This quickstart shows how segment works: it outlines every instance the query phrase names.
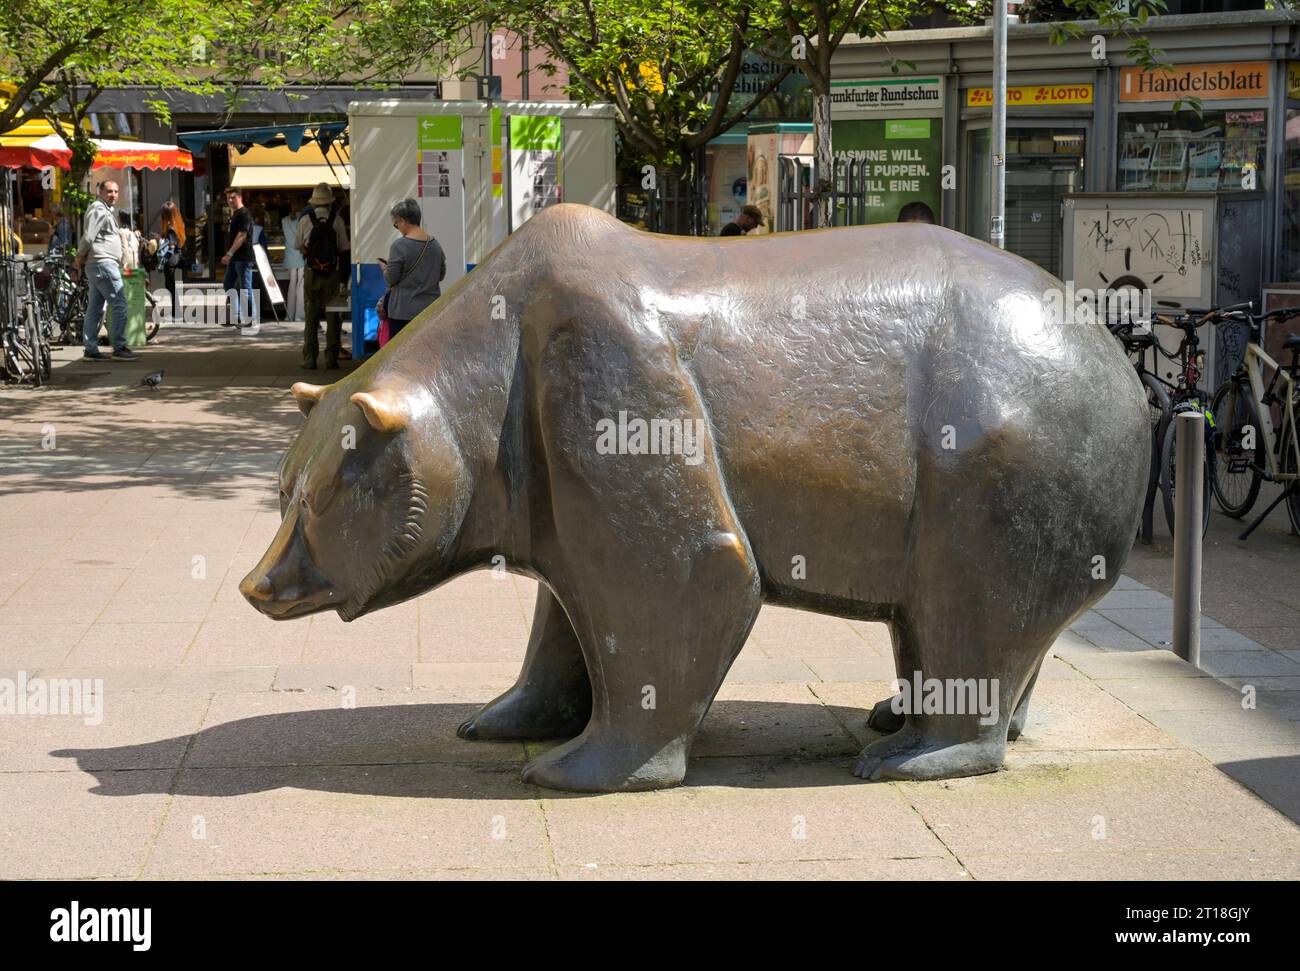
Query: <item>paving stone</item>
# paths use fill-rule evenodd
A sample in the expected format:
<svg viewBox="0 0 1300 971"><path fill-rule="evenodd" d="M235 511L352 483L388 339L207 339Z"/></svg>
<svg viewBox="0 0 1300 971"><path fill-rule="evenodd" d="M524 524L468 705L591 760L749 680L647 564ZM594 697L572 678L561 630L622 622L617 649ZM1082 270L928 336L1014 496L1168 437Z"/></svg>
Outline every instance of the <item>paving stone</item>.
<svg viewBox="0 0 1300 971"><path fill-rule="evenodd" d="M574 881L616 880L621 881L735 881L814 880L819 881L910 880L963 880L971 878L954 858L938 856L912 859L791 861L748 863L699 863L650 866L589 865L559 867L559 879Z"/></svg>
<svg viewBox="0 0 1300 971"><path fill-rule="evenodd" d="M685 863L786 862L804 860L871 860L946 856L946 850L892 785L864 783L850 775L851 759L840 763L725 758L696 760L688 771L685 787L665 791L576 797L545 792L544 811L557 866L611 865L637 866ZM845 786L853 787L852 798L845 798Z"/></svg>
<svg viewBox="0 0 1300 971"><path fill-rule="evenodd" d="M85 879L95 877L134 878L142 869L151 839L167 804L167 787L176 773L169 771L103 771L92 777L76 772L0 772L0 805L4 805L4 852L0 854L0 879Z"/></svg>
<svg viewBox="0 0 1300 971"><path fill-rule="evenodd" d="M413 664L413 688L457 688L480 687L489 692L491 696L501 693L515 683L520 673L520 664L513 662L434 662Z"/></svg>
<svg viewBox="0 0 1300 971"><path fill-rule="evenodd" d="M855 658L833 657L804 657L801 662L813 672L816 680L831 682L871 681L892 680L896 675L896 666L893 659L867 655Z"/></svg>
<svg viewBox="0 0 1300 971"><path fill-rule="evenodd" d="M1171 652L1159 650L1150 650L1142 652L1071 656L1068 662L1087 676L1094 679L1146 677L1208 677L1207 673L1197 669Z"/></svg>
<svg viewBox="0 0 1300 971"><path fill-rule="evenodd" d="M1205 678L1160 678L1132 678L1099 680L1095 682L1098 688L1115 697L1137 713L1144 714L1156 711L1190 711L1215 712L1241 709L1242 692L1215 679Z"/></svg>
<svg viewBox="0 0 1300 971"><path fill-rule="evenodd" d="M1061 853L1108 854L1161 850L1252 850L1261 854L1294 854L1300 851L1300 829L1198 756L1184 751L1134 752L1043 752L1019 754L1013 745L1005 772L941 783L898 783L899 788L956 858Z"/></svg>
<svg viewBox="0 0 1300 971"><path fill-rule="evenodd" d="M705 718L692 748L692 757L787 755L793 757L812 757L856 754L862 748L805 684L742 684L723 686Z"/></svg>
<svg viewBox="0 0 1300 971"><path fill-rule="evenodd" d="M33 670L40 666L60 664L90 628L90 623L53 623L37 625L15 625L3 629L4 633L0 641L0 668L12 667Z"/></svg>
<svg viewBox="0 0 1300 971"><path fill-rule="evenodd" d="M331 688L340 689L349 686L353 688L410 688L412 683L410 665L390 662L360 664L356 663L308 663L296 665L280 665L274 683L274 689L278 691Z"/></svg>
<svg viewBox="0 0 1300 971"><path fill-rule="evenodd" d="M88 686L79 678L77 686L58 674L37 676L48 690L51 681L64 681L68 691L60 691L55 714L13 714L0 717L0 770L7 772L45 771L62 772L97 769L161 769L178 767L192 734L198 730L208 698L193 695L131 694L118 689L110 676L102 680L102 697L96 697L94 678Z"/></svg>
<svg viewBox="0 0 1300 971"><path fill-rule="evenodd" d="M1125 608L1099 608L1097 612L1104 617L1141 636L1149 636L1153 634L1165 634L1172 630L1172 600L1167 606L1152 608L1139 607ZM1222 627L1222 624L1206 616L1202 616L1202 628L1211 628Z"/></svg>
<svg viewBox="0 0 1300 971"><path fill-rule="evenodd" d="M1300 754L1300 725L1266 709L1244 710L1239 706L1214 713L1213 718L1199 711L1153 711L1146 716L1152 723L1185 745L1212 760L1235 759L1280 752Z"/></svg>
<svg viewBox="0 0 1300 971"><path fill-rule="evenodd" d="M1208 851L1204 850L1127 850L1123 852L1016 854L963 857L962 862L972 878L979 880L1114 880L1158 881L1300 880L1300 853L1273 854L1263 850Z"/></svg>
<svg viewBox="0 0 1300 971"><path fill-rule="evenodd" d="M1017 752L1029 752L1053 750L1113 750L1177 748L1176 743L1120 701L1089 680L1039 679L1030 701L1028 718L1022 736L1009 747Z"/></svg>
<svg viewBox="0 0 1300 971"><path fill-rule="evenodd" d="M548 867L544 819L518 779L518 768L485 765L421 764L417 765L318 766L194 769L183 772L144 875L153 878L245 873L286 873L325 870L362 871L462 868Z"/></svg>
<svg viewBox="0 0 1300 971"><path fill-rule="evenodd" d="M1300 665L1289 659L1271 651L1209 651L1202 649L1200 656L1200 668L1208 673L1217 676L1300 676Z"/></svg>
<svg viewBox="0 0 1300 971"><path fill-rule="evenodd" d="M197 621L166 623L94 624L67 657L65 663L70 665L103 666L133 666L170 665L179 663L201 625Z"/></svg>
<svg viewBox="0 0 1300 971"><path fill-rule="evenodd" d="M733 685L750 684L774 684L785 683L802 685L816 679L816 676L804 662L791 659L774 659L758 656L747 657L742 655L733 664L728 672L724 683Z"/></svg>
<svg viewBox="0 0 1300 971"><path fill-rule="evenodd" d="M1273 755L1260 755L1256 757L1222 758L1216 761L1217 767L1228 776L1245 786L1294 822L1300 823L1300 785L1296 784L1300 776L1300 754L1279 752Z"/></svg>
<svg viewBox="0 0 1300 971"><path fill-rule="evenodd" d="M264 692L220 695L212 700L203 728L194 740L186 765L191 768L211 767L503 762L521 764L525 755L521 743L469 741L457 737L455 729L478 709L475 704L434 702L429 692L358 690L350 698L341 691Z"/></svg>

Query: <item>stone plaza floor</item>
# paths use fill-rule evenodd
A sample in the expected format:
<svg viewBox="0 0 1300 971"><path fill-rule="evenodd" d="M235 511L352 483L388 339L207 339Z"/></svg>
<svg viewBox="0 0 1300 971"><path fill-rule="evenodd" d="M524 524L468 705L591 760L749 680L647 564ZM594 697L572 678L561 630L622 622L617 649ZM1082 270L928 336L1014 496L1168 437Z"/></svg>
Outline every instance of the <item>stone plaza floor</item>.
<svg viewBox="0 0 1300 971"><path fill-rule="evenodd" d="M1300 542L1274 521L1244 545L1217 511L1206 558L1205 670L1197 671L1168 652L1168 543L1138 550L1114 592L1061 639L1042 671L1025 735L1010 747L1004 772L934 783L860 782L849 771L870 733L866 709L889 694L894 667L884 626L767 607L704 723L682 788L642 794L570 795L522 784L518 772L538 746L459 740L456 724L513 683L524 653L535 584L483 571L346 626L331 613L277 624L247 606L235 586L262 554L279 521L274 472L301 419L286 389L296 380L326 381L336 372L299 372L296 328L268 326L254 339L223 331L166 330L138 363L81 362L79 349L59 349L54 387L0 390L0 677L103 679L103 723L75 715L0 715L0 878L401 878L1300 879L1300 606L1296 597ZM164 368L160 390L137 387L140 375ZM1244 685L1256 688L1257 707L1242 707Z"/></svg>

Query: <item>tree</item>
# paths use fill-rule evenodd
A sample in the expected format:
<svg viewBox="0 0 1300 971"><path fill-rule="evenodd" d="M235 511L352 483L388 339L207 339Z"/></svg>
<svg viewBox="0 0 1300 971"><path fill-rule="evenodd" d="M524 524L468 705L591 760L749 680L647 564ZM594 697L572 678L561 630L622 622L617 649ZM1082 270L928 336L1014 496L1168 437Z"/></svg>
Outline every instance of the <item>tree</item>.
<svg viewBox="0 0 1300 971"><path fill-rule="evenodd" d="M757 33L755 44L764 55L798 69L807 79L812 90L816 184L814 188L819 226L831 225L833 154L831 112L831 64L833 56L846 36L872 37L905 26L910 15L932 5L926 0L877 0L871 4L866 0L769 0L756 6L751 20Z"/></svg>
<svg viewBox="0 0 1300 971"><path fill-rule="evenodd" d="M663 230L676 233L693 232L688 201L697 186L696 154L708 142L750 115L792 71L793 66L773 76L746 106L733 108L731 102L751 37L750 2L726 0L716 4L697 0L563 0L559 4L506 0L489 8L491 22L530 37L569 68L568 94L577 100L614 103L618 133L630 152L654 167L646 179L653 179L665 201Z"/></svg>
<svg viewBox="0 0 1300 971"><path fill-rule="evenodd" d="M138 85L153 92L146 102L161 121L169 120L168 91L226 95L228 110L236 109L242 86L253 82L271 88L349 78L364 84L379 78L397 81L415 69L437 64L455 48L452 42L462 31L444 12L459 13L464 5L443 0L6 0L0 7L0 81L16 89L0 109L0 135L35 117L70 121L69 145L73 154L68 200L74 213L87 198L79 189L94 160L95 147L83 123L104 89ZM393 29L417 17L423 26L418 32Z"/></svg>

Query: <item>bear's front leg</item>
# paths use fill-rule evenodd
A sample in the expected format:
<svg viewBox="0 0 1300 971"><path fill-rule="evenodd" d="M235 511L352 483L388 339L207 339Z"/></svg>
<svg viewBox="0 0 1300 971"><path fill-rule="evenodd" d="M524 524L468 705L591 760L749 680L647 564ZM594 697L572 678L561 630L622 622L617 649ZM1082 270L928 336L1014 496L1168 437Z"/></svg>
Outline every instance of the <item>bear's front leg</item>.
<svg viewBox="0 0 1300 971"><path fill-rule="evenodd" d="M758 577L747 551L735 534L715 533L705 539L675 577L642 577L622 588L571 594L575 626L590 671L594 702L591 718L581 735L540 756L525 768L522 781L552 789L593 792L650 790L674 786L683 781L692 740L730 666L744 644L761 605Z"/></svg>
<svg viewBox="0 0 1300 971"><path fill-rule="evenodd" d="M592 716L582 734L539 757L524 769L524 780L547 788L581 791L645 790L681 783L692 739L762 605L756 560L728 496L707 410L652 307L611 302L626 299L627 290L580 291L590 278L578 272L571 282L538 300L538 320L525 324L527 371L536 377L532 398L550 500L549 523L535 527L536 566L565 608L581 646L592 688Z"/></svg>
<svg viewBox="0 0 1300 971"><path fill-rule="evenodd" d="M589 721L592 703L591 686L580 645L565 611L548 588L543 584L539 589L526 657L518 680L512 688L488 704L459 727L457 733L460 737L475 740L535 740L574 737Z"/></svg>

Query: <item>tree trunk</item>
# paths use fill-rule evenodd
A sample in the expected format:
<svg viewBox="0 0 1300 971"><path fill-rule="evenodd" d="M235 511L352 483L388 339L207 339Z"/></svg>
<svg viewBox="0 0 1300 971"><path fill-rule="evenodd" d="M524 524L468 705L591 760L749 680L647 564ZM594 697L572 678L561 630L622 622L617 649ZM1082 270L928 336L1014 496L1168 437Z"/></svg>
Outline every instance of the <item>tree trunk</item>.
<svg viewBox="0 0 1300 971"><path fill-rule="evenodd" d="M695 235L697 231L695 223L695 186L693 166L686 164L678 166L666 166L660 170L658 185L659 211L655 232L676 235Z"/></svg>
<svg viewBox="0 0 1300 971"><path fill-rule="evenodd" d="M830 91L828 87L825 92L815 92L813 99L815 154L815 181L814 190L817 194L816 223L818 228L831 226L833 209L833 159Z"/></svg>

